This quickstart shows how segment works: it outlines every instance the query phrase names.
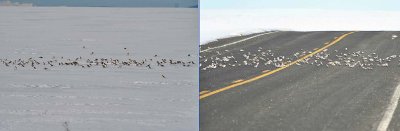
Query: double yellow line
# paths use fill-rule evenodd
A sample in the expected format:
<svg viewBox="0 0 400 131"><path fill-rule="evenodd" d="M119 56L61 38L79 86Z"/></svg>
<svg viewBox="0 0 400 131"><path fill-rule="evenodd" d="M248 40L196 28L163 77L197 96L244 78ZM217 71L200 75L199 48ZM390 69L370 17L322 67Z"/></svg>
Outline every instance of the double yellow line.
<svg viewBox="0 0 400 131"><path fill-rule="evenodd" d="M275 73L287 68L290 66L302 61L307 58L311 57L316 54L339 42L339 41L343 39L349 35L354 33L355 32L351 32L344 34L337 38L333 41L320 48L309 54L304 56L297 60L283 66L274 70L273 70L246 80L239 82L233 84L210 92L204 93L200 95L200 100L205 98L216 94L222 92L236 87L242 85L252 82L257 80Z"/></svg>

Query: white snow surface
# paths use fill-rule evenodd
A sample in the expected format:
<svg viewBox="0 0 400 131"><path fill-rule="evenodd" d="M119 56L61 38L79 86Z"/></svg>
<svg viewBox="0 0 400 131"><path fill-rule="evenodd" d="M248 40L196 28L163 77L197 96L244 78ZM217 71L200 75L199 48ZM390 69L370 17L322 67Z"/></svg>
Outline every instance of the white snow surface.
<svg viewBox="0 0 400 131"><path fill-rule="evenodd" d="M33 58L38 61L40 56L49 61L54 57L59 60L64 56L64 59L82 57L86 59L102 58L123 59L170 59L197 62L189 67L185 67L177 65L167 65L161 68L154 65L152 69L144 67L111 67L107 68L97 67L87 68L56 66L45 70L41 67L35 70L30 67L19 67L15 70L0 63L0 131L60 131L68 129L72 131L155 131L163 130L178 131L198 130L198 68L197 64L198 40L198 11L193 9L143 8L88 8L66 7L0 7L0 59L16 60ZM166 75L165 79L160 75ZM93 51L93 56L89 53ZM129 51L129 56L125 53ZM157 58L153 56L157 54Z"/></svg>
<svg viewBox="0 0 400 131"><path fill-rule="evenodd" d="M201 30L200 39L200 44L205 44L220 38L252 33L274 30L293 31L383 31L381 30L390 31L396 31L400 30L400 12L392 11L359 11L351 10L347 11L315 9L201 9L200 18L200 26Z"/></svg>

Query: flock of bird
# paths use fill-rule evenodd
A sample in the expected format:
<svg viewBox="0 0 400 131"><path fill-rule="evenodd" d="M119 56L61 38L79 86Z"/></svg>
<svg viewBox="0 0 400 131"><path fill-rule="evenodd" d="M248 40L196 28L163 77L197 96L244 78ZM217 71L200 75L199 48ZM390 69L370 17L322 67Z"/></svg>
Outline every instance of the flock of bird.
<svg viewBox="0 0 400 131"><path fill-rule="evenodd" d="M115 67L119 68L128 67L142 67L152 69L155 67L160 67L171 66L171 65L184 67L197 66L194 61L187 61L161 58L157 55L155 55L150 58L138 59L99 58L85 58L81 57L71 58L58 57L54 56L47 58L41 56L34 58L34 57L23 59L22 58L16 59L0 59L0 66L2 65L6 67L14 68L14 70L22 69L26 68L34 70L50 70L55 67L69 66L70 67L88 68L97 67L106 68ZM262 66L272 68L279 68L297 60L306 55L313 52L302 49L290 56L276 55L272 50L260 48L255 52L247 52L242 49L240 50L241 54L223 53L216 51L216 55L209 58L205 56L200 56L201 61L199 66L201 70L206 70L220 68L244 66L256 68ZM295 63L297 65L310 65L331 67L331 66L360 67L363 69L370 70L376 67L387 67L392 64L395 59L400 57L400 55L393 55L385 57L382 57L375 53L368 53L364 51L349 52L347 48L342 51L334 50L329 53L328 48L310 57L304 59ZM89 54L94 55L94 51ZM130 55L128 51L126 55ZM189 58L192 55L188 54ZM128 50L125 47L124 50ZM228 52L230 51L226 50L224 51Z"/></svg>
<svg viewBox="0 0 400 131"><path fill-rule="evenodd" d="M387 67L393 65L400 66L400 55L392 55L384 57L380 56L376 53L367 53L367 51L360 51L350 52L346 47L342 50L337 50L329 51L326 49L322 51L311 56L296 62L295 61L313 52L301 49L301 50L291 55L283 56L285 55L276 55L272 50L266 49L259 47L256 52L246 52L244 49L238 50L242 53L230 53L229 50L225 50L225 52L220 52L216 51L214 56L210 57L204 56L200 56L201 61L200 64L200 69L204 71L219 68L230 68L242 66L258 68L258 67L263 66L266 68L271 69L278 68L289 64L290 63L295 62L295 65L301 66L304 65L311 65L321 67L326 66L324 67L342 66L351 68L355 67L359 67L366 70L371 70L377 67ZM399 57L397 64L393 62Z"/></svg>
<svg viewBox="0 0 400 131"><path fill-rule="evenodd" d="M47 58L43 56L33 57L28 58L10 59L5 58L0 60L0 67L2 66L15 69L16 70L24 69L37 70L51 70L58 67L64 67L87 68L93 68L97 67L102 68L111 68L136 67L140 67L150 69L157 67L174 66L187 67L196 66L196 63L194 61L184 60L179 60L162 58L157 55L155 55L148 58L139 59L129 58L122 59L114 58L84 58L81 56L74 58L69 58L52 56ZM94 56L94 52L91 52L90 55ZM186 57L192 57L189 53ZM130 52L126 52L128 56ZM165 78L164 74L161 76ZM82 48L86 48L84 45ZM124 50L128 50L125 47Z"/></svg>

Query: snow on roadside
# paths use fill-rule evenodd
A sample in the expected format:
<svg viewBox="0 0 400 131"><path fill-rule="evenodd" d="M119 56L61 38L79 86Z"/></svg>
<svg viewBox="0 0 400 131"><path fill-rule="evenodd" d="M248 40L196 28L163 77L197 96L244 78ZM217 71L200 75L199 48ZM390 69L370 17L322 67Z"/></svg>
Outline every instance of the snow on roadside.
<svg viewBox="0 0 400 131"><path fill-rule="evenodd" d="M201 9L200 29L201 31L200 40L202 45L219 38L239 35L272 30L299 31L346 31L350 30L363 31L379 31L383 30L390 31L396 31L400 30L400 12L380 11L347 11L325 10L287 9L229 9Z"/></svg>

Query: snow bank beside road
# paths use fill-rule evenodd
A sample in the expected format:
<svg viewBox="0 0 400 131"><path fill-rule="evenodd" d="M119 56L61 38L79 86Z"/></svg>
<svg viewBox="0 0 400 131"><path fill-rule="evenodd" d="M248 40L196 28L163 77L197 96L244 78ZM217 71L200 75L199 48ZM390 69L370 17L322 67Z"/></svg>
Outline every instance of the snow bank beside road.
<svg viewBox="0 0 400 131"><path fill-rule="evenodd" d="M204 44L208 42L219 38L264 31L273 30L298 31L345 31L349 30L366 31L396 31L400 30L400 12L378 11L345 11L323 10L313 10L297 9L299 10L289 9L285 10L281 9L270 10L254 9L241 10L225 9L201 9L201 18L200 22L201 28L201 44Z"/></svg>

